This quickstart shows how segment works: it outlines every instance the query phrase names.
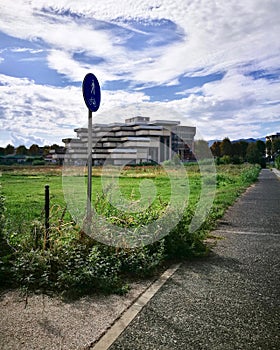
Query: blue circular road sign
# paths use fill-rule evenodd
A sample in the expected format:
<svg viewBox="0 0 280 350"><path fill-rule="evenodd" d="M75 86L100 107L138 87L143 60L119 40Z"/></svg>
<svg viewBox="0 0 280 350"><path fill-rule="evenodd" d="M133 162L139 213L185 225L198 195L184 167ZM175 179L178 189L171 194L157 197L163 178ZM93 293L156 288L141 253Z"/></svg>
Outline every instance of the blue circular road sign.
<svg viewBox="0 0 280 350"><path fill-rule="evenodd" d="M95 112L97 111L100 105L101 97L101 92L99 83L95 75L91 73L88 73L85 77L83 81L83 87L82 85L83 90L83 94L84 100L86 105L90 111Z"/></svg>

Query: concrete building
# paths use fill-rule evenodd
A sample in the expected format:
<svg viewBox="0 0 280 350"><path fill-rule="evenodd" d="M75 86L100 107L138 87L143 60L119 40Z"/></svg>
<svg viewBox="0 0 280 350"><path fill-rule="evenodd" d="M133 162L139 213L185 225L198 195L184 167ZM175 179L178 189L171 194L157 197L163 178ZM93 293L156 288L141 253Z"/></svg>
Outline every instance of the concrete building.
<svg viewBox="0 0 280 350"><path fill-rule="evenodd" d="M272 142L276 140L279 140L280 138L280 134L278 131L277 133L272 135L266 136L266 141L270 141L269 140Z"/></svg>
<svg viewBox="0 0 280 350"><path fill-rule="evenodd" d="M44 157L44 159L47 164L51 164L62 165L64 160L66 151L65 147L59 147L55 149L51 149L48 154Z"/></svg>
<svg viewBox="0 0 280 350"><path fill-rule="evenodd" d="M275 159L280 153L279 144L280 138L280 134L278 131L277 133L270 135L266 136L266 142L269 141L271 142L271 147L269 150L268 148L266 149L267 161L272 161L272 163ZM275 144L278 144L278 146L275 146Z"/></svg>
<svg viewBox="0 0 280 350"><path fill-rule="evenodd" d="M194 138L196 131L196 127L182 126L179 121L158 120L152 121L147 117L137 116L137 117L126 119L124 123L100 124L94 124L92 129L93 143L93 151L92 156L94 165L101 165L107 163L115 165L134 164L138 164L144 162L155 162L159 163L171 159L174 151L182 161L187 161L193 159L192 151L194 142ZM74 130L77 134L77 139L63 139L67 151L66 160L70 163L78 165L84 165L87 160L87 152L88 132L87 128L78 128Z"/></svg>

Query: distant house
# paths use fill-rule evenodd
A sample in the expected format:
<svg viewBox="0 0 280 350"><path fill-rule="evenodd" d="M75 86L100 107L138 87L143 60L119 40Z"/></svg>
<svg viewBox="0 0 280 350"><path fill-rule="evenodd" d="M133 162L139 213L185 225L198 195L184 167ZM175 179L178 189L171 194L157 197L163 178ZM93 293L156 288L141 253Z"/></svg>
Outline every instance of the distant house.
<svg viewBox="0 0 280 350"><path fill-rule="evenodd" d="M65 153L66 151L65 147L58 147L60 148L52 149L50 150L48 154L44 157L45 162L49 164L53 164L62 165L65 157Z"/></svg>
<svg viewBox="0 0 280 350"><path fill-rule="evenodd" d="M278 131L277 133L272 135L266 136L266 141L269 141L269 139L272 143L275 139L276 140L280 139L280 134Z"/></svg>
<svg viewBox="0 0 280 350"><path fill-rule="evenodd" d="M272 143L279 140L280 142L280 133L278 132L275 134L271 134L273 135L266 136L266 141L271 141L271 143ZM277 157L279 153L279 148L278 151L274 151L274 155L273 152L269 153L271 154L267 156L268 161L272 161Z"/></svg>
<svg viewBox="0 0 280 350"><path fill-rule="evenodd" d="M136 116L125 120L125 123L100 124L94 124L92 129L93 145L92 156L94 165L101 165L106 162L114 165L137 164L145 162L154 162L159 163L171 159L175 152L183 162L193 159L194 137L196 133L196 127L182 126L179 121L163 120L158 120L150 121L149 117ZM87 160L88 128L79 128L74 130L77 134L77 139L64 139L63 141L67 150L67 161L72 164L81 165L86 164Z"/></svg>
<svg viewBox="0 0 280 350"><path fill-rule="evenodd" d="M0 164L7 165L20 164L24 164L26 162L27 156L25 155L9 154L10 155L0 156Z"/></svg>

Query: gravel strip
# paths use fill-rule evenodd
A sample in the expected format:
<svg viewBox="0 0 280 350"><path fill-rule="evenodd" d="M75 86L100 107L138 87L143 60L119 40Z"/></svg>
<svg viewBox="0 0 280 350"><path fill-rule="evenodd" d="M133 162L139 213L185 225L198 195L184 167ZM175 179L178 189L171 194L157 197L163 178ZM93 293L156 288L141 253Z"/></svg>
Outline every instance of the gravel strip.
<svg viewBox="0 0 280 350"><path fill-rule="evenodd" d="M96 341L133 302L136 298L148 288L152 282L151 280L132 284L131 289L126 296L108 295L110 296L95 295L90 297L86 297L76 301L67 303L58 298L51 297L43 295L33 295L26 298L17 291L8 291L0 293L0 349L3 350L66 350L85 350L89 349L91 344Z"/></svg>

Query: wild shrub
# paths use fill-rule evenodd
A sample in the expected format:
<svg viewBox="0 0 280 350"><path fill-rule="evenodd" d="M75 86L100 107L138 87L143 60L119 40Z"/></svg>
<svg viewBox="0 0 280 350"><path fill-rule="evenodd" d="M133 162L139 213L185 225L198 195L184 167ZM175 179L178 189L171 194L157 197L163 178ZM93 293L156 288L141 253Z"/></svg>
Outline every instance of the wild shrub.
<svg viewBox="0 0 280 350"><path fill-rule="evenodd" d="M11 242L16 247L11 262L12 281L15 285L19 285L26 290L49 292L58 292L68 296L78 296L100 291L107 293L125 293L128 287L126 279L132 276L151 276L165 259L163 242L157 242L148 246L126 249L116 248L102 244L84 234L74 223L60 221L53 222L50 228L48 250L46 247L44 226L38 221L33 223L31 231L20 246L16 240Z"/></svg>
<svg viewBox="0 0 280 350"><path fill-rule="evenodd" d="M13 286L20 286L27 290L48 292L58 292L68 296L78 296L95 292L125 293L128 288L128 281L133 277L144 277L154 275L166 260L183 259L207 254L208 249L204 242L205 234L214 227L217 219L221 217L225 210L248 185L257 179L261 167L251 165L220 165L217 170L217 178L207 174L203 181L207 185L217 184L215 200L207 218L196 232L190 232L189 228L195 213L197 203L201 189L201 176L197 165L186 166L189 177L191 191L188 205L181 219L169 234L152 244L139 246L132 248L128 241L122 248L102 244L96 240L97 236L88 237L77 224L67 219L66 209L57 206L51 209L49 236L48 244L46 244L46 233L42 216L26 224L23 220L19 226L11 225L6 230L4 197L0 195L0 237L1 241L0 268L0 274L1 280L9 280ZM107 194L105 193L96 197L95 205L97 212L113 224L109 230L108 235L115 236L113 227L117 225L120 229L131 228L131 232L135 232L155 221L164 214L168 205L163 200L159 200L156 205L151 206L145 211L135 211L119 210L112 205ZM99 232L104 235L104 227ZM2 247L6 247L4 253Z"/></svg>
<svg viewBox="0 0 280 350"><path fill-rule="evenodd" d="M189 230L189 226L194 215L194 208L188 207L188 210L184 214L181 220L176 226L164 239L165 248L165 252L166 256L170 259L177 259L188 258L196 256L204 255L207 251L207 247L203 242L204 235L202 231L190 232Z"/></svg>
<svg viewBox="0 0 280 350"><path fill-rule="evenodd" d="M229 155L225 155L221 157L220 160L220 164L224 164L226 165L231 163L231 157Z"/></svg>
<svg viewBox="0 0 280 350"><path fill-rule="evenodd" d="M249 166L242 171L240 177L241 182L245 185L248 185L256 181L258 178L261 168L262 167L258 164L250 166Z"/></svg>
<svg viewBox="0 0 280 350"><path fill-rule="evenodd" d="M5 198L2 194L1 184L0 186L0 285L6 285L9 280L10 276L10 256L12 252L10 247L7 243L6 236L6 215Z"/></svg>
<svg viewBox="0 0 280 350"><path fill-rule="evenodd" d="M275 167L280 170L280 155L278 155L275 160Z"/></svg>
<svg viewBox="0 0 280 350"><path fill-rule="evenodd" d="M0 186L0 236L3 236L5 224L5 209L6 211L5 204L5 199L2 193L1 184Z"/></svg>

